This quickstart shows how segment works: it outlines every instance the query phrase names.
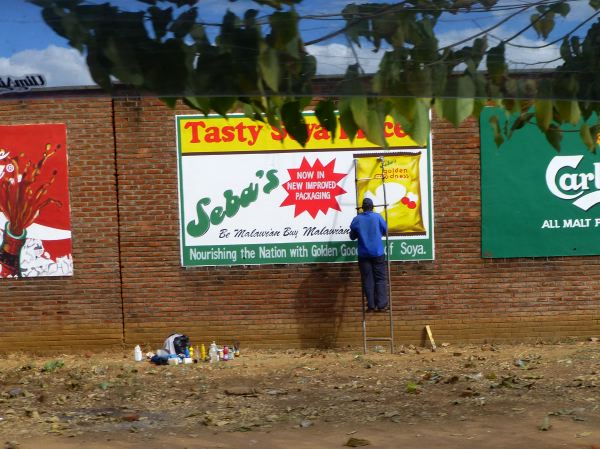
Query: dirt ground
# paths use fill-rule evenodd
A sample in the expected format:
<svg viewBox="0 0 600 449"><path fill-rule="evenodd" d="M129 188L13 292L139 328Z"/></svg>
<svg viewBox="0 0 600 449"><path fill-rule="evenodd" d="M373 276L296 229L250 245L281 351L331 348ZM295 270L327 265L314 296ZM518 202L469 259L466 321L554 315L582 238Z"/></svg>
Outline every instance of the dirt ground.
<svg viewBox="0 0 600 449"><path fill-rule="evenodd" d="M360 350L315 350L261 351L242 348L241 356L232 361L163 367L133 360L133 350L96 354L65 354L35 358L24 354L0 354L0 446L9 449L141 448L312 449L369 446L375 448L486 448L528 448L532 449L575 448L600 449L600 343L594 338L583 341L525 345L442 345L434 352L427 348L402 347L393 355L378 347L364 356Z"/></svg>

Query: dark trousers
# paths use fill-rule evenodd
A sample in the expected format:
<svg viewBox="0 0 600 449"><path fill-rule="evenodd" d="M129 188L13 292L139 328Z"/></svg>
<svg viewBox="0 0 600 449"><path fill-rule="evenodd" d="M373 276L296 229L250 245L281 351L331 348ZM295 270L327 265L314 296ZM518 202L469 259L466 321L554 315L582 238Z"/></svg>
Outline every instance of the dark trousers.
<svg viewBox="0 0 600 449"><path fill-rule="evenodd" d="M382 309L388 305L387 288L387 265L385 256L377 257L359 257L358 262L361 275L363 290L367 299L368 308L373 309L377 308Z"/></svg>

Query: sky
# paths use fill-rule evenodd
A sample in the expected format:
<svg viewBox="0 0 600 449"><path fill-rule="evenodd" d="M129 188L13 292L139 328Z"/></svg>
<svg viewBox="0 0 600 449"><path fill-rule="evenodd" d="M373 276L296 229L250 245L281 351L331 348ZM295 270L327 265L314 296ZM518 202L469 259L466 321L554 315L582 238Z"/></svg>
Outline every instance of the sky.
<svg viewBox="0 0 600 449"><path fill-rule="evenodd" d="M43 21L40 8L20 0L2 0L2 14L0 18L0 76L21 76L40 73L44 75L49 87L76 86L86 86L94 84L86 67L84 57L76 50L69 48L67 41L53 32ZM347 66L355 62L357 56L365 73L373 73L377 68L384 50L374 53L367 44L351 49L343 35L308 47L308 51L317 57L318 75L343 74ZM300 26L305 42L320 37L345 25L339 16L334 15L311 21L307 16L339 13L344 6L350 2L346 0L304 0L296 9L303 18ZM506 17L511 11L499 11L485 14L475 13L456 15L444 15L436 30L442 46L459 41L465 37L481 31L492 23ZM512 67L524 69L554 67L556 62L530 66L531 62L550 61L559 56L559 43L544 48L532 49L508 47L508 57ZM200 18L205 21L219 23L227 7L240 16L247 8L256 8L256 4L249 0L239 0L233 3L222 0L199 0ZM590 17L594 12L586 0L571 0L571 11L568 20L555 29L551 37L558 37L575 27L579 22ZM505 38L512 35L528 23L529 13L521 17L513 18L491 33L494 37L490 39L490 44L495 44L494 38ZM111 0L112 4L126 10L144 9L148 6L135 0ZM530 30L518 38L514 43L530 46L539 45L542 41ZM502 7L524 4L525 0L499 0L498 5ZM260 12L265 14L272 10L262 7ZM377 0L378 3L393 3L397 1ZM90 0L86 3L102 3L106 1ZM583 36L585 27L576 33ZM211 30L213 35L219 31L216 27Z"/></svg>

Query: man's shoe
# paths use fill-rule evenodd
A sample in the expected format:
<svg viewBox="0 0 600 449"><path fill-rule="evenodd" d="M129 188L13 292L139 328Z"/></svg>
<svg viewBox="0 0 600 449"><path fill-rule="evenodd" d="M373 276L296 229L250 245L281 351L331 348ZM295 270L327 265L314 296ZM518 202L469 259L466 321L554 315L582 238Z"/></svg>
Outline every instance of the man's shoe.
<svg viewBox="0 0 600 449"><path fill-rule="evenodd" d="M387 305L382 308L375 309L379 312L388 312L389 310L389 305Z"/></svg>
<svg viewBox="0 0 600 449"><path fill-rule="evenodd" d="M374 308L368 308L364 311L367 313L372 313L376 312L376 309Z"/></svg>

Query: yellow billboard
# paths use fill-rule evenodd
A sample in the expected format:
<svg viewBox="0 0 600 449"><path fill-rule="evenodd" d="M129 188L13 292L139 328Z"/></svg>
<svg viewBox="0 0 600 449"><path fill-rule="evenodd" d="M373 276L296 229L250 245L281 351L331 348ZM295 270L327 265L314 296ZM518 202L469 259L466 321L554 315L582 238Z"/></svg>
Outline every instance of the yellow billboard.
<svg viewBox="0 0 600 449"><path fill-rule="evenodd" d="M266 123L250 119L243 116L230 116L226 118L219 116L178 116L179 141L181 154L219 153L242 152L255 152L293 150L318 150L356 148L381 148L368 141L363 133L359 131L352 142L338 124L335 138L332 142L330 133L319 124L316 116L307 114L305 118L308 134L308 140L304 148L287 133L284 127L280 130L271 127ZM388 117L384 124L384 133L390 147L412 147L417 145L402 129L400 125L394 123L392 118Z"/></svg>

